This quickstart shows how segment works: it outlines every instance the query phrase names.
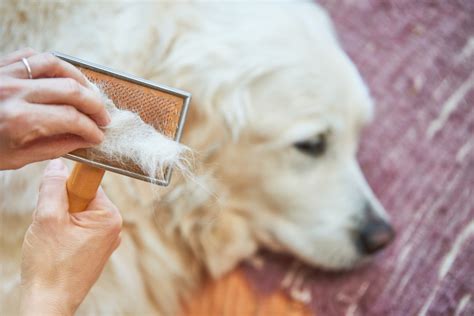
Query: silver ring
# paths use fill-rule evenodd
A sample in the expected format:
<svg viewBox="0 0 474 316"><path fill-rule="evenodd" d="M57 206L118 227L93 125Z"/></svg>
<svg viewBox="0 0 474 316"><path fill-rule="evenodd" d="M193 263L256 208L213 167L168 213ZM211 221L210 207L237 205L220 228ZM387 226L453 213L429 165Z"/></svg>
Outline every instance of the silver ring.
<svg viewBox="0 0 474 316"><path fill-rule="evenodd" d="M33 79L31 68L27 59L26 58L22 58L22 62L24 65L26 69L28 74L28 78L31 79Z"/></svg>

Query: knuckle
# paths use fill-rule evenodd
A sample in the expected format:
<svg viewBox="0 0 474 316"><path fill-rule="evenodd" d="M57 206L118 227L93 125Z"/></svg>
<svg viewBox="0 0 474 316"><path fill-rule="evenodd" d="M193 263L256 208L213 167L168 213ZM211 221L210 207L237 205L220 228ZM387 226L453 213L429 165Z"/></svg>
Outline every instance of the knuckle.
<svg viewBox="0 0 474 316"><path fill-rule="evenodd" d="M11 147L14 148L20 148L24 146L31 140L30 137L26 136L27 135L23 135L21 136L12 138L11 143Z"/></svg>
<svg viewBox="0 0 474 316"><path fill-rule="evenodd" d="M78 98L82 97L82 90L80 84L75 80L70 78L66 78L65 80L64 78L65 84L65 88L67 92L70 96L74 98Z"/></svg>
<svg viewBox="0 0 474 316"><path fill-rule="evenodd" d="M81 118L81 116L79 112L77 111L75 107L68 105L64 105L65 115L68 121L68 123L73 124L77 124Z"/></svg>
<svg viewBox="0 0 474 316"><path fill-rule="evenodd" d="M56 71L58 68L60 64L59 63L59 59L51 53L47 52L49 53L43 53L42 56L43 61L47 67L51 69L52 71Z"/></svg>
<svg viewBox="0 0 474 316"><path fill-rule="evenodd" d="M49 194L46 192L50 192L59 189L57 188L62 188L65 183L67 180L66 176L63 172L62 170L48 169L46 169L43 178L42 182L39 189L41 194ZM53 196L51 197L47 196L44 198L48 198L48 201L52 201L50 200L58 197L57 196Z"/></svg>
<svg viewBox="0 0 474 316"><path fill-rule="evenodd" d="M7 99L12 96L17 95L22 90L21 81L8 78L3 78L3 75L1 79L0 90L0 100L4 100Z"/></svg>
<svg viewBox="0 0 474 316"><path fill-rule="evenodd" d="M31 139L35 139L39 137L46 136L48 133L48 128L45 126L34 120L30 120L29 126L30 124L30 130L29 134Z"/></svg>
<svg viewBox="0 0 474 316"><path fill-rule="evenodd" d="M37 212L36 217L35 215L35 220L39 223L44 226L50 226L54 227L58 225L60 221L59 218L58 218L54 215L55 213L51 211L46 211L48 212Z"/></svg>
<svg viewBox="0 0 474 316"><path fill-rule="evenodd" d="M67 180L67 176L63 172L62 170L46 169L44 177L43 175L43 180L40 186L40 193L48 195L50 191L51 193L59 189L63 188L63 187ZM50 200L59 198L56 196L46 196L49 202Z"/></svg>
<svg viewBox="0 0 474 316"><path fill-rule="evenodd" d="M118 212L112 212L114 213L110 213L110 216L108 224L108 228L109 232L113 234L117 234L117 235L121 232L122 228L123 222L122 218Z"/></svg>
<svg viewBox="0 0 474 316"><path fill-rule="evenodd" d="M29 130L31 127L30 121L31 119L29 115L18 107L7 104L0 112L0 117L5 123L3 124L2 133L7 136L10 142L10 147L15 148L20 147L25 144L25 131Z"/></svg>
<svg viewBox="0 0 474 316"><path fill-rule="evenodd" d="M11 140L11 144L13 148L21 147L37 136L39 131L35 125L31 123L31 117L27 115L24 111L12 111L10 120L7 126L7 132Z"/></svg>
<svg viewBox="0 0 474 316"><path fill-rule="evenodd" d="M70 78L66 78L65 80L64 78L65 84L65 90L68 95L72 98L79 101L79 102L84 99L84 92L80 84L75 80Z"/></svg>

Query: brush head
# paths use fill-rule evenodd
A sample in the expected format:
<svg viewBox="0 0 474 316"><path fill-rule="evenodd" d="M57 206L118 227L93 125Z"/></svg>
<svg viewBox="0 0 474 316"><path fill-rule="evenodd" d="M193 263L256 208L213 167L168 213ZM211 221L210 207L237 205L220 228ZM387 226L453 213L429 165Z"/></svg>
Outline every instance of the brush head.
<svg viewBox="0 0 474 316"><path fill-rule="evenodd" d="M74 65L93 83L100 87L101 89L115 105L119 109L137 113L144 122L152 126L160 133L176 141L180 139L191 96L189 93L162 85L112 70L108 68L55 52L56 56ZM111 159L99 150L91 148L75 150L65 157L96 167L160 185L168 185L171 177L171 168L167 167L163 172L152 177L145 172L131 160L123 159L118 160Z"/></svg>

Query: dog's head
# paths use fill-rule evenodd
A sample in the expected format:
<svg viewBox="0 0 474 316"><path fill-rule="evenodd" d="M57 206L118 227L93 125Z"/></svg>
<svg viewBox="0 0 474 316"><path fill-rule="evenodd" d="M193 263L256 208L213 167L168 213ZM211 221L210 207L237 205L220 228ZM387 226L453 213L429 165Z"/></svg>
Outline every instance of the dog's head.
<svg viewBox="0 0 474 316"><path fill-rule="evenodd" d="M253 113L248 125L242 132L237 143L228 146L221 157L219 175L232 196L231 203L233 209L246 218L256 239L268 247L292 253L312 264L328 268L348 268L382 248L392 239L393 233L384 210L367 184L356 159L356 152L362 127L371 119L372 103L364 84L353 65L343 53L333 52L331 59L326 61L329 66L317 74L306 68L299 78L296 69L288 69L260 79L252 89L251 96ZM317 68L326 67L318 64Z"/></svg>
<svg viewBox="0 0 474 316"><path fill-rule="evenodd" d="M350 268L386 246L394 235L385 212L367 184L356 159L356 153L362 128L370 121L373 109L372 101L365 85L354 65L338 45L328 19L320 9L309 8L298 12L302 25L291 25L292 20L282 16L281 28L268 31L257 30L256 38L265 38L264 44L252 54L240 51L240 58L228 57L238 66L220 65L218 61L201 59L200 66L206 69L190 86L195 98L185 140L204 159L203 168L213 175L211 189L217 194L217 201L207 203L202 195L196 199L199 203L182 207L197 210L186 215L192 220L181 222L195 250L205 261L213 274L220 274L251 253L260 245L293 254L311 264L330 269ZM284 38L286 47L280 46Z"/></svg>

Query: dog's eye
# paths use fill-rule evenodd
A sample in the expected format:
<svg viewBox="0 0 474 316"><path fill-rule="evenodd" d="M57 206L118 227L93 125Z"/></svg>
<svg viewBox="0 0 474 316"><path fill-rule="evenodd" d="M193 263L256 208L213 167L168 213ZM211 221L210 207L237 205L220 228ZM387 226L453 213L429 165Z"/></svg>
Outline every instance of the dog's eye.
<svg viewBox="0 0 474 316"><path fill-rule="evenodd" d="M295 143L294 145L297 149L306 154L314 156L319 156L323 154L326 150L327 144L326 139L326 135L324 134L320 134L315 137L307 140Z"/></svg>

